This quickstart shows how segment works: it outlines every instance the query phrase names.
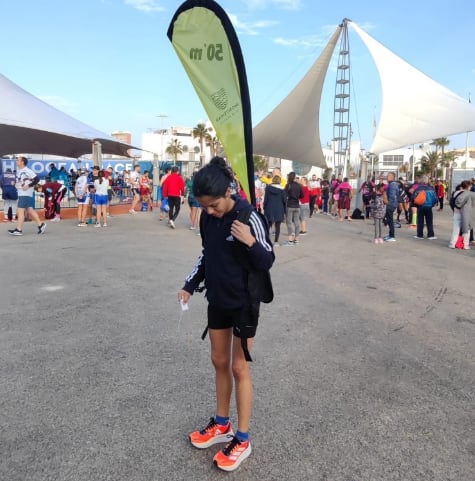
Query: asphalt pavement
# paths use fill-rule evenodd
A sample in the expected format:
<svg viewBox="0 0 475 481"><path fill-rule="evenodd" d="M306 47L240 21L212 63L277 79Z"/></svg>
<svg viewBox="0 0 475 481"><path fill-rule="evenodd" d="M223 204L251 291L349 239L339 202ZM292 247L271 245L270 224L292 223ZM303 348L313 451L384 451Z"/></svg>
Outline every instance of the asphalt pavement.
<svg viewBox="0 0 475 481"><path fill-rule="evenodd" d="M447 249L451 226L450 210L435 214L436 240L416 241L410 228L396 229L397 243L371 244L373 226L365 221L339 222L319 214L308 221L308 233L296 247L277 247L273 275L275 302L263 306L253 356L255 395L251 433L253 453L237 471L223 474L211 465L217 447L201 450L191 447L186 434L205 425L214 412L214 379L209 357L209 341L199 339L205 325L206 303L202 295L196 294L182 315L176 294L200 253L200 237L187 228L187 207L183 208L174 231L158 220L158 212L113 216L107 228L77 228L73 219L49 224L44 235L37 235L34 223L25 223L23 238L0 233L1 277L0 340L0 479L7 481L69 481L236 480L281 481L467 481L475 479L475 318L473 301L475 252ZM231 419L237 421L233 402Z"/></svg>

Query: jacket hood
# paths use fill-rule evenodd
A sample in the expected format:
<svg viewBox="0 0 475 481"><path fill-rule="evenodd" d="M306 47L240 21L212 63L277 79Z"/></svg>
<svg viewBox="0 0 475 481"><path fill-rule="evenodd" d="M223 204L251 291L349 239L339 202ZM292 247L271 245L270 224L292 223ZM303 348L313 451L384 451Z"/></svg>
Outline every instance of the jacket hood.
<svg viewBox="0 0 475 481"><path fill-rule="evenodd" d="M236 212L249 207L251 205L248 201L237 195L233 195L232 197L235 201L235 204L233 208L227 215L232 212Z"/></svg>
<svg viewBox="0 0 475 481"><path fill-rule="evenodd" d="M266 194L273 195L280 195L280 192L284 190L284 189L281 185L275 184L270 184L272 185L268 185L266 189Z"/></svg>

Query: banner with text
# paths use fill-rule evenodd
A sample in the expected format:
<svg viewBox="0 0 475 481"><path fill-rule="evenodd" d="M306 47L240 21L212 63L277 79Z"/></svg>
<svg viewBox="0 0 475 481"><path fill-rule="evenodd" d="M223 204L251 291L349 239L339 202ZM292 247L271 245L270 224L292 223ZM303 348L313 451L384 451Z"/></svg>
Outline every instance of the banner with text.
<svg viewBox="0 0 475 481"><path fill-rule="evenodd" d="M252 147L252 127L250 101L244 61L238 39L230 20L224 10L213 0L187 0L179 7L170 24L167 34L195 89L203 105L230 162L232 168L236 174L251 203L255 205L254 174Z"/></svg>

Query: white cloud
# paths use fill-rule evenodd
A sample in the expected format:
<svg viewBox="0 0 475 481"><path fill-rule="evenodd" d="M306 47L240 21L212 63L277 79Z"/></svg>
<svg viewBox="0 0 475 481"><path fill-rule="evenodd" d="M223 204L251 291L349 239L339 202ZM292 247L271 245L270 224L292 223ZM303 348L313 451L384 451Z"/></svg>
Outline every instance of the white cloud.
<svg viewBox="0 0 475 481"><path fill-rule="evenodd" d="M301 0L273 0L271 3L280 8L287 10L299 10L302 5L302 4Z"/></svg>
<svg viewBox="0 0 475 481"><path fill-rule="evenodd" d="M152 12L164 11L165 9L164 7L158 4L156 0L124 0L124 4L132 7L136 9L147 13Z"/></svg>
<svg viewBox="0 0 475 481"><path fill-rule="evenodd" d="M251 22L246 23L238 19L237 15L229 14L230 19L237 32L248 35L259 35L261 30L272 26L277 24L279 22L263 20Z"/></svg>
<svg viewBox="0 0 475 481"><path fill-rule="evenodd" d="M274 38L273 42L280 45L298 48L318 48L323 47L327 44L328 40L328 36L309 35L311 36L307 36L298 38L289 38L289 39L281 37Z"/></svg>
<svg viewBox="0 0 475 481"><path fill-rule="evenodd" d="M249 9L264 9L268 7L270 8L274 7L283 9L288 10L298 10L302 5L302 0L242 0L246 5Z"/></svg>
<svg viewBox="0 0 475 481"><path fill-rule="evenodd" d="M59 110L72 116L80 112L79 104L73 102L63 97L58 96L46 95L37 96L44 102L54 107Z"/></svg>
<svg viewBox="0 0 475 481"><path fill-rule="evenodd" d="M327 25L320 27L320 33L317 34L304 36L295 38L291 38L277 37L273 39L273 42L277 44L290 47L311 49L318 48L322 48L326 46L331 35L336 31L337 25Z"/></svg>

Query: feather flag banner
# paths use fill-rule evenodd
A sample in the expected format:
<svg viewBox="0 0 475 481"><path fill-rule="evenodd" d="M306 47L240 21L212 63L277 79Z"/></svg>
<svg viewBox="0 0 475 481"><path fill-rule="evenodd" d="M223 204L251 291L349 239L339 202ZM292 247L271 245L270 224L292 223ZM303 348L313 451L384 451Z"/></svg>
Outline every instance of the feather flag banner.
<svg viewBox="0 0 475 481"><path fill-rule="evenodd" d="M213 0L187 0L179 7L172 18L167 34L207 114L226 153L228 159L251 203L255 205L253 154L252 153L252 127L250 101L244 61L237 36L230 20L224 10Z"/></svg>

